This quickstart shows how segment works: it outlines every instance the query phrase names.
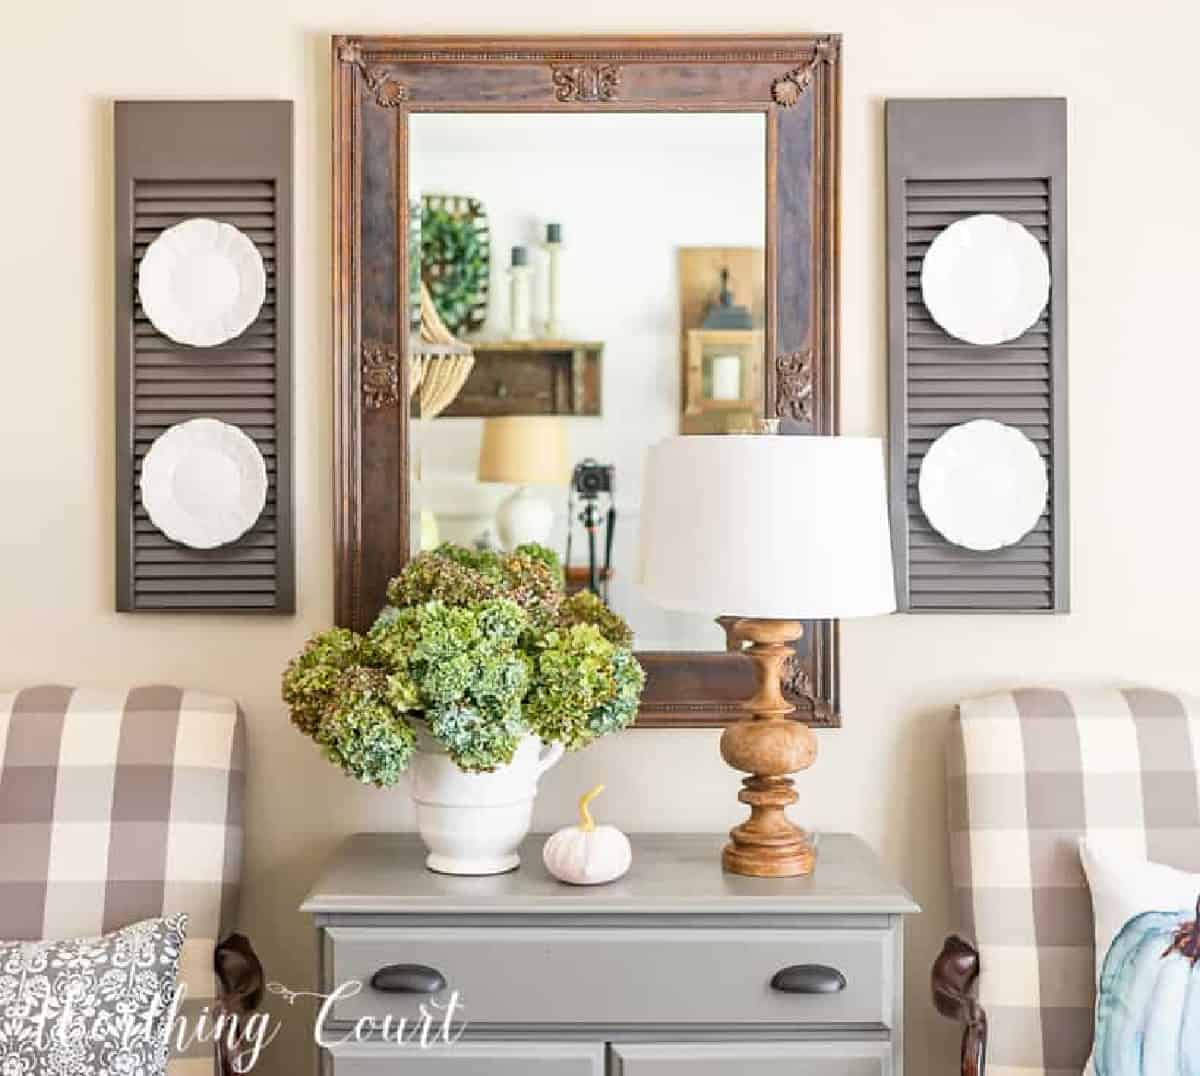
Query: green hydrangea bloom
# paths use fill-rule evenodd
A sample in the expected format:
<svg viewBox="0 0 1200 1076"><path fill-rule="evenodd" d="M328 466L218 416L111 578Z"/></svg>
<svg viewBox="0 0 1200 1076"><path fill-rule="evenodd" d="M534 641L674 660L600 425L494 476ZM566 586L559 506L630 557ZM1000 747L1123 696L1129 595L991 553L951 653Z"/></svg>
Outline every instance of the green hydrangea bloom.
<svg viewBox="0 0 1200 1076"><path fill-rule="evenodd" d="M612 674L616 689L612 698L598 705L588 713L585 724L588 731L588 741L629 727L636 717L645 680L645 672L629 649L617 647L612 656Z"/></svg>
<svg viewBox="0 0 1200 1076"><path fill-rule="evenodd" d="M361 636L348 629L336 628L312 636L300 654L289 663L282 679L282 698L289 708L292 722L306 735L313 736L325 710L334 696L340 677L350 667L376 665L378 658L371 644Z"/></svg>
<svg viewBox="0 0 1200 1076"><path fill-rule="evenodd" d="M423 703L418 686L414 683L406 668L392 672L387 675L387 697L389 702L398 713L418 713L423 710Z"/></svg>
<svg viewBox="0 0 1200 1076"><path fill-rule="evenodd" d="M440 545L432 552L435 556L451 560L463 567L470 569L494 581L502 581L501 554L491 550L479 550L457 545L447 542Z"/></svg>
<svg viewBox="0 0 1200 1076"><path fill-rule="evenodd" d="M422 709L431 733L463 770L489 770L510 761L525 730L520 706L529 684L530 660L518 647L529 622L524 610L508 599L495 599L459 608L435 601L403 609L386 609L373 627L370 638L393 672L395 703L409 709Z"/></svg>
<svg viewBox="0 0 1200 1076"><path fill-rule="evenodd" d="M533 684L525 703L525 716L532 730L545 742L557 741L572 750L585 746L603 732L625 727L633 720L644 674L630 652L611 643L592 624L577 624L545 634L534 653Z"/></svg>
<svg viewBox="0 0 1200 1076"><path fill-rule="evenodd" d="M456 606L467 606L502 596L503 587L500 582L453 558L435 550L422 553L412 559L400 574L391 580L387 589L387 597L390 604L402 608L437 601Z"/></svg>
<svg viewBox="0 0 1200 1076"><path fill-rule="evenodd" d="M415 732L403 718L396 713L388 699L388 677L382 670L356 667L345 671L339 680L334 698L324 713L314 736L328 758L356 780L382 787L394 786L408 765L415 747Z"/></svg>
<svg viewBox="0 0 1200 1076"><path fill-rule="evenodd" d="M556 575L544 559L515 551L503 558L501 564L503 575L505 595L524 609L535 629L543 630L553 626L563 595L563 586L561 575Z"/></svg>
<svg viewBox="0 0 1200 1076"><path fill-rule="evenodd" d="M597 595L588 590L581 590L567 598L560 605L558 616L558 627L565 628L577 624L593 624L608 641L619 647L630 648L633 640L633 633L626 621L607 607Z"/></svg>
<svg viewBox="0 0 1200 1076"><path fill-rule="evenodd" d="M505 555L444 545L434 550L419 554L388 584L387 597L390 604L402 608L438 601L450 606L468 607L500 598L507 598L525 610L536 625L551 627L562 597L562 581L545 560L518 552Z"/></svg>
<svg viewBox="0 0 1200 1076"><path fill-rule="evenodd" d="M448 754L459 768L468 772L487 772L510 762L527 730L522 717L520 703L519 698L503 709L493 707L483 710L468 706L450 705L433 709L427 713L427 723L432 736L446 748Z"/></svg>
<svg viewBox="0 0 1200 1076"><path fill-rule="evenodd" d="M518 545L512 552L517 555L540 561L548 567L560 588L563 586L564 576L564 569L560 558L556 552L548 547L539 543L530 542Z"/></svg>

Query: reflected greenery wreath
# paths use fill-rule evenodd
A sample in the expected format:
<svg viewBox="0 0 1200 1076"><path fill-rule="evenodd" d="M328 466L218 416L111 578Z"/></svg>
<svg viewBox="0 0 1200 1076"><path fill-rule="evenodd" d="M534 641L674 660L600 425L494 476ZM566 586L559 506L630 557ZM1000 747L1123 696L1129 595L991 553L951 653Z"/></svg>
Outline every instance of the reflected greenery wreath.
<svg viewBox="0 0 1200 1076"><path fill-rule="evenodd" d="M422 275L440 317L452 333L458 334L481 326L486 312L486 299L490 268L490 241L485 227L481 227L482 207L473 199L468 202L466 211L452 209L424 202L421 219L421 255Z"/></svg>

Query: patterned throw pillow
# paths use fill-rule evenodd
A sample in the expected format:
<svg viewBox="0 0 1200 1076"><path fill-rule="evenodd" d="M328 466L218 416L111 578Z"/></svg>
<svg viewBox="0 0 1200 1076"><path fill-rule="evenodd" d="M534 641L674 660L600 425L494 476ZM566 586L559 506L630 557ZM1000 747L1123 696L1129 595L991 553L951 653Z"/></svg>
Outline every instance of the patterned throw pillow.
<svg viewBox="0 0 1200 1076"><path fill-rule="evenodd" d="M1200 1073L1200 876L1134 856L1110 844L1090 838L1080 840L1080 852L1092 897L1095 921L1097 992L1095 1038L1087 1076L1170 1076Z"/></svg>
<svg viewBox="0 0 1200 1076"><path fill-rule="evenodd" d="M186 932L187 915L146 920L101 937L38 942L0 942L0 1074L16 1073L26 1076L162 1076L165 1072L178 967Z"/></svg>

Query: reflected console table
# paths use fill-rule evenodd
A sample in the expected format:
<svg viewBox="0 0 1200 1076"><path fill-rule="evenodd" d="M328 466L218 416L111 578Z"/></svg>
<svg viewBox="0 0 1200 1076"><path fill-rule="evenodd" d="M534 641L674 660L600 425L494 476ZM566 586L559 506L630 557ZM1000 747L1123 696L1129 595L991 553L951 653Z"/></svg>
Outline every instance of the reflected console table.
<svg viewBox="0 0 1200 1076"><path fill-rule="evenodd" d="M902 1076L902 921L918 910L909 894L884 876L873 853L855 836L823 835L814 874L803 879L759 879L723 874L720 864L721 837L704 835L634 835L634 865L626 878L605 887L571 887L556 882L541 865L542 836L526 840L518 872L485 878L444 877L424 870L424 849L415 835L361 833L341 845L303 905L319 931L320 990L328 995L350 981L363 988L334 1002L324 1028L323 1076L685 1076ZM456 991L465 1030L455 1044L401 1045L365 1033L388 1017L415 1019L423 1003L435 1016Z"/></svg>

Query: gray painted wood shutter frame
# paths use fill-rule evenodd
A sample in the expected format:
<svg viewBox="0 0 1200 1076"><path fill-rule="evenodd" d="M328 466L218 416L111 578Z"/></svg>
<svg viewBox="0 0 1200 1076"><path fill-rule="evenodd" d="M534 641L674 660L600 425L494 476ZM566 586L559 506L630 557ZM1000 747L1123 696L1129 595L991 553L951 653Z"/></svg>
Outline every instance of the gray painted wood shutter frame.
<svg viewBox="0 0 1200 1076"><path fill-rule="evenodd" d="M886 108L890 499L899 609L914 612L1069 612L1069 559L1067 401L1066 101L1062 99L978 99L974 100L888 100ZM917 482L921 461L934 440L952 426L984 417L1019 428L1035 443L1047 464L1051 490L1047 508L1033 531L1013 547L978 553L952 545L930 525L919 504ZM933 238L953 221L979 213L995 213L1023 223L1041 243L1051 264L1050 304L1038 322L1018 340L990 348L955 340L932 320L921 296L921 262Z"/></svg>
<svg viewBox="0 0 1200 1076"><path fill-rule="evenodd" d="M291 101L119 101L115 103L116 407L116 607L118 611L264 612L294 612L291 432L291 337L293 110ZM237 541L212 550L190 549L168 539L150 521L141 505L138 487L142 460L155 438L172 425L196 417L213 417L239 427L253 439L267 461L267 504L255 525ZM137 302L137 268L149 243L168 227L197 216L233 224L248 235L262 254L267 274L267 299L255 322L235 339L216 347L198 348L176 343L156 331Z"/></svg>

